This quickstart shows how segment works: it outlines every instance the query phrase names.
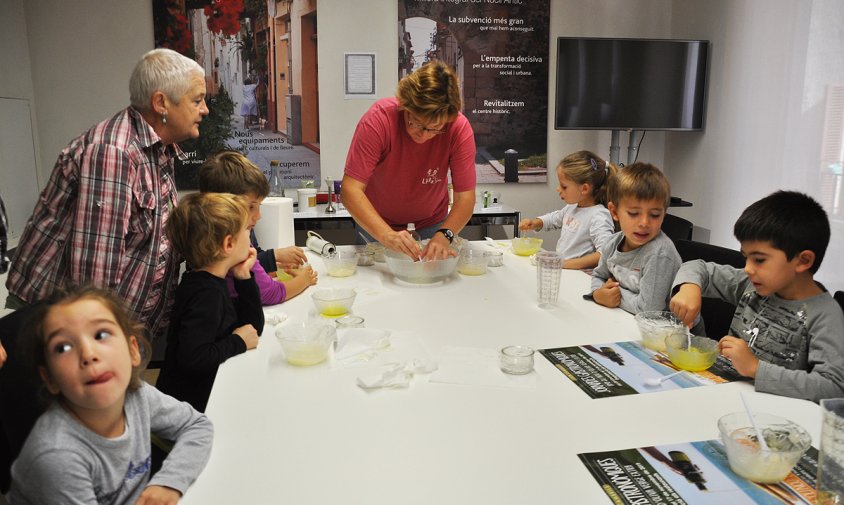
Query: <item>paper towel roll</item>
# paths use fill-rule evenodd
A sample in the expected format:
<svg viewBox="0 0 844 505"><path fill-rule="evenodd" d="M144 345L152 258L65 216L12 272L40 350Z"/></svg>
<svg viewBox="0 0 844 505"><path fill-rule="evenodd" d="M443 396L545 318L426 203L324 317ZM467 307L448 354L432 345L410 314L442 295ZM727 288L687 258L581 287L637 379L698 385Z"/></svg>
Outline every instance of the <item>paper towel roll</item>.
<svg viewBox="0 0 844 505"><path fill-rule="evenodd" d="M255 231L258 241L262 248L279 248L295 245L293 214L293 199L284 197L266 197L262 203L261 208L262 217L255 226Z"/></svg>

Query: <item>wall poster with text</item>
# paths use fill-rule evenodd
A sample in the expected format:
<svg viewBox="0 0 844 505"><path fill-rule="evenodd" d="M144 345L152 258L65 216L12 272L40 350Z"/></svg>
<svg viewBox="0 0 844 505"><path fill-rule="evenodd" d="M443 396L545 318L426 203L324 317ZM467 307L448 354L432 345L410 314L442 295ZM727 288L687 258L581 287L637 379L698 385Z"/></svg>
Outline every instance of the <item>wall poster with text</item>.
<svg viewBox="0 0 844 505"><path fill-rule="evenodd" d="M317 0L152 0L156 47L169 47L197 61L205 70L207 93L206 102L210 112L201 122L199 138L179 143L189 158L177 162L175 174L177 187L182 190L197 188L198 169L208 156L225 149L241 151L269 177L270 161L278 159L284 187L300 188L303 181L313 181L320 187L319 114L317 82Z"/></svg>
<svg viewBox="0 0 844 505"><path fill-rule="evenodd" d="M439 59L453 66L459 76L464 107L463 112L473 127L477 149L476 166L478 183L516 182L545 182L547 178L547 137L550 0L398 0L398 30L399 58L397 71L399 80L429 60Z"/></svg>

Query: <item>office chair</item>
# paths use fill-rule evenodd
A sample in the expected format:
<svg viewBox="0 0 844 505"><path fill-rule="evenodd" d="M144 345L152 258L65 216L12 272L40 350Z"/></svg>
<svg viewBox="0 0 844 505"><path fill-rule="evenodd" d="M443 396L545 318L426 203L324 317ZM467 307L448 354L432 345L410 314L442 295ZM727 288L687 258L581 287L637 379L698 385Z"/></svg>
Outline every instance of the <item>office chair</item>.
<svg viewBox="0 0 844 505"><path fill-rule="evenodd" d="M661 229L672 241L681 240L691 240L693 231L693 223L683 218L669 214L665 214Z"/></svg>
<svg viewBox="0 0 844 505"><path fill-rule="evenodd" d="M733 266L737 268L743 268L745 264L745 257L738 251L714 245L688 240L679 239L674 241L675 246L683 262L699 259L704 261ZM736 306L717 298L704 297L702 300L701 313L707 336L717 340L728 334Z"/></svg>

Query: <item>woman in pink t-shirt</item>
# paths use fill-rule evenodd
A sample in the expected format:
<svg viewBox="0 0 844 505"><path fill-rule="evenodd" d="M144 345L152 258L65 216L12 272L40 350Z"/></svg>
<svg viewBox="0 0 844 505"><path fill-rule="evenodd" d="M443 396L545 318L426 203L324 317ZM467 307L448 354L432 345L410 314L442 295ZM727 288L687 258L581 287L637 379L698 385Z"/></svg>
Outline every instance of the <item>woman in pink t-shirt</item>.
<svg viewBox="0 0 844 505"><path fill-rule="evenodd" d="M448 246L472 216L475 202L475 143L472 128L460 110L462 106L458 80L452 68L443 62L432 61L400 80L396 96L376 101L364 115L358 124L348 153L342 185L342 200L355 221L371 236L392 250L404 253L413 258L438 259L455 254ZM420 252L417 244L406 230L407 223L414 223L422 238L432 238L425 249ZM454 191L454 200L450 211L448 191L449 175Z"/></svg>

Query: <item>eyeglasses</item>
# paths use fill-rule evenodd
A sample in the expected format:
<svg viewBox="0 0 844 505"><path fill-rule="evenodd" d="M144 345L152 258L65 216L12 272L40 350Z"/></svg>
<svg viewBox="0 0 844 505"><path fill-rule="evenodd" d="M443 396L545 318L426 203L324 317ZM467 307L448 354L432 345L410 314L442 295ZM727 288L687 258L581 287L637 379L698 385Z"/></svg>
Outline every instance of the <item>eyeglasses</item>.
<svg viewBox="0 0 844 505"><path fill-rule="evenodd" d="M437 135L442 134L447 132L443 129L436 129L428 128L421 123L413 119L409 113L406 114L408 126L413 129L426 134L430 134Z"/></svg>

